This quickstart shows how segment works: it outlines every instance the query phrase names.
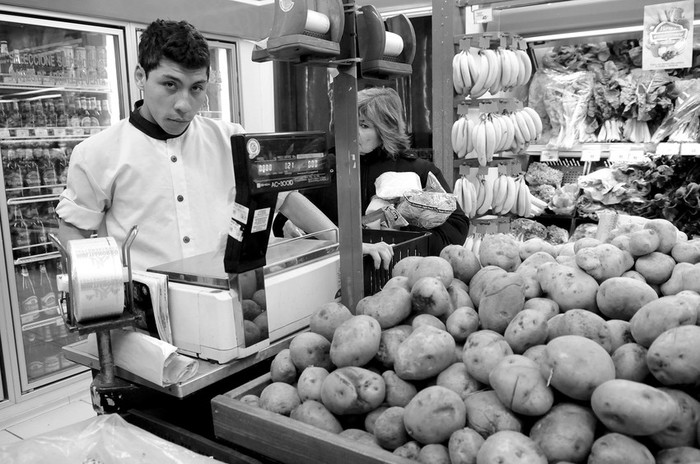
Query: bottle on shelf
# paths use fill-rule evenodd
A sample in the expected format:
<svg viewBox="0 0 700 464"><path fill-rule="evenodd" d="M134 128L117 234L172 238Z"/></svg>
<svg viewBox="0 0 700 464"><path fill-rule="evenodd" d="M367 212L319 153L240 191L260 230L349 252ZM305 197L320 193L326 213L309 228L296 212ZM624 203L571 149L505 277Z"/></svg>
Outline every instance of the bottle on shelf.
<svg viewBox="0 0 700 464"><path fill-rule="evenodd" d="M10 56L7 41L2 40L4 41L0 41L0 73L5 74L9 74L12 61L11 54Z"/></svg>
<svg viewBox="0 0 700 464"><path fill-rule="evenodd" d="M53 153L52 149L47 145L41 149L41 155L37 153L38 157L37 160L41 177L41 181L43 186L43 194L50 194L55 193L56 187L58 183L58 177L53 158L52 160Z"/></svg>
<svg viewBox="0 0 700 464"><path fill-rule="evenodd" d="M40 99L33 102L34 125L37 127L47 127L47 119L44 110L43 104Z"/></svg>
<svg viewBox="0 0 700 464"><path fill-rule="evenodd" d="M27 369L27 375L30 381L37 379L45 374L43 350L43 342L38 336L34 330L29 330L23 333L24 344Z"/></svg>
<svg viewBox="0 0 700 464"><path fill-rule="evenodd" d="M49 374L60 370L60 358L61 346L56 341L54 337L54 332L56 325L54 322L43 326L43 337L45 346L44 361L45 373Z"/></svg>
<svg viewBox="0 0 700 464"><path fill-rule="evenodd" d="M89 127L92 125L89 110L89 105L87 97L83 96L79 98L80 118L80 127Z"/></svg>
<svg viewBox="0 0 700 464"><path fill-rule="evenodd" d="M25 128L34 127L35 123L34 115L32 107L31 102L27 100L22 100L20 103L21 127Z"/></svg>
<svg viewBox="0 0 700 464"><path fill-rule="evenodd" d="M39 267L40 272L39 277L39 281L37 287L37 294L39 298L40 306L42 310L51 312L54 314L58 315L56 299L56 295L51 282L45 262L40 262Z"/></svg>
<svg viewBox="0 0 700 464"><path fill-rule="evenodd" d="M57 117L54 103L53 99L47 99L43 101L44 111L46 115L46 127L55 127L57 124Z"/></svg>
<svg viewBox="0 0 700 464"><path fill-rule="evenodd" d="M20 272L20 280L18 283L18 297L22 322L24 323L31 322L39 318L39 309L40 311L39 299L37 295L28 269L26 265L22 265Z"/></svg>
<svg viewBox="0 0 700 464"><path fill-rule="evenodd" d="M66 143L59 142L59 146L54 153L53 157L57 175L59 185L65 185L67 180L67 174L69 158L69 148Z"/></svg>
<svg viewBox="0 0 700 464"><path fill-rule="evenodd" d="M50 251L50 246L49 241L42 218L38 211L38 208L34 205L28 209L28 216L27 220L29 224L31 236L31 241L32 245L37 245L35 249L35 254L46 253Z"/></svg>
<svg viewBox="0 0 700 464"><path fill-rule="evenodd" d="M33 196L41 194L41 177L36 159L35 158L35 150L31 148L25 148L24 155L22 161L24 186L26 187L25 195Z"/></svg>
<svg viewBox="0 0 700 464"><path fill-rule="evenodd" d="M80 127L81 119L79 104L79 99L75 97L69 100L68 107L68 116L69 120L68 125L71 127Z"/></svg>
<svg viewBox="0 0 700 464"><path fill-rule="evenodd" d="M28 222L24 218L21 208L16 204L13 209L13 221L11 225L11 239L13 250L15 257L27 256L29 253L29 247L31 244L31 234Z"/></svg>
<svg viewBox="0 0 700 464"><path fill-rule="evenodd" d="M43 216L44 227L46 232L47 238L53 249L50 239L48 239L48 235L51 234L58 236L59 223L58 218L55 211L55 205L52 203L48 203L47 205L45 214Z"/></svg>
<svg viewBox="0 0 700 464"><path fill-rule="evenodd" d="M6 124L8 128L17 128L22 127L22 118L20 110L18 101L11 101L10 107L10 111L8 115L7 122Z"/></svg>
<svg viewBox="0 0 700 464"><path fill-rule="evenodd" d="M63 97L57 97L54 102L54 106L56 114L56 127L67 127L69 124L69 117L66 111L66 106Z"/></svg>
<svg viewBox="0 0 700 464"><path fill-rule="evenodd" d="M100 125L99 121L100 111L99 113L98 103L96 97L91 97L89 100L89 109L90 125L96 127Z"/></svg>
<svg viewBox="0 0 700 464"><path fill-rule="evenodd" d="M109 106L109 101L106 99L102 99L100 103L100 108L99 125L104 127L111 126L111 114Z"/></svg>
<svg viewBox="0 0 700 464"><path fill-rule="evenodd" d="M6 150L2 159L6 194L8 198L20 197L24 194L22 190L24 185L22 167L19 161L21 155L18 154L20 150L24 150L23 146L9 145L8 149Z"/></svg>
<svg viewBox="0 0 700 464"><path fill-rule="evenodd" d="M8 111L4 102L0 102L0 129L8 128L7 127Z"/></svg>

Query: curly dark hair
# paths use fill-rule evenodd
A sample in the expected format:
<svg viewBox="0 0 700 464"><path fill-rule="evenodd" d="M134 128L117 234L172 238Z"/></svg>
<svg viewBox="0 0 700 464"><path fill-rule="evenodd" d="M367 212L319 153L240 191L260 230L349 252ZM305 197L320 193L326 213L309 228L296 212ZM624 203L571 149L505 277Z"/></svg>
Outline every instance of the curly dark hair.
<svg viewBox="0 0 700 464"><path fill-rule="evenodd" d="M177 21L158 19L150 24L142 34L139 44L139 62L147 77L151 70L158 68L163 58L171 60L189 69L206 68L208 77L210 65L210 53L207 41L195 27L186 21Z"/></svg>

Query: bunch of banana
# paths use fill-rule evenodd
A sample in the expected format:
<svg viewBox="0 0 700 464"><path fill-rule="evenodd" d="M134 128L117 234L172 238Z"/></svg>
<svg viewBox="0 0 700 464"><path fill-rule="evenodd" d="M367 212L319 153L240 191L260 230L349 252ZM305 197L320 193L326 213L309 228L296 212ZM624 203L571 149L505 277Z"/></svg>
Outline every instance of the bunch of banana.
<svg viewBox="0 0 700 464"><path fill-rule="evenodd" d="M453 191L457 202L464 212L467 217L472 218L476 217L478 208L478 194L476 185L464 176L460 176L455 182L454 190Z"/></svg>
<svg viewBox="0 0 700 464"><path fill-rule="evenodd" d="M516 190L516 196L513 204L509 211L511 213L521 217L533 217L532 208L532 198L534 198L529 189L525 181L523 176L519 176L517 180L514 181Z"/></svg>
<svg viewBox="0 0 700 464"><path fill-rule="evenodd" d="M451 141L453 150L458 158L464 158L466 155L474 150L473 141L473 135L474 122L465 116L462 116L455 121L452 127L451 134Z"/></svg>
<svg viewBox="0 0 700 464"><path fill-rule="evenodd" d="M635 143L646 143L651 141L651 136L647 121L641 121L635 118L629 118L624 122L623 139Z"/></svg>
<svg viewBox="0 0 700 464"><path fill-rule="evenodd" d="M499 215L509 213L515 204L518 192L518 186L513 177L503 174L500 174L494 181L493 188L492 212Z"/></svg>
<svg viewBox="0 0 700 464"><path fill-rule="evenodd" d="M539 115L535 110L529 107L524 107L523 109L513 112L509 115L514 126L514 139L510 147L515 153L519 153L523 151L526 145L534 141L542 135L543 125Z"/></svg>
<svg viewBox="0 0 700 464"><path fill-rule="evenodd" d="M532 76L532 64L528 55L524 50L517 49L499 48L495 50L486 48L480 49L471 46L468 51L461 51L454 55L452 62L452 72L453 84L456 94L478 98L489 92L493 95L502 90L509 90L515 87L527 84Z"/></svg>
<svg viewBox="0 0 700 464"><path fill-rule="evenodd" d="M486 166L493 158L497 144L501 140L497 138L497 133L493 122L493 118L488 114L484 114L480 121L475 125L473 131L474 149L478 162L480 166Z"/></svg>

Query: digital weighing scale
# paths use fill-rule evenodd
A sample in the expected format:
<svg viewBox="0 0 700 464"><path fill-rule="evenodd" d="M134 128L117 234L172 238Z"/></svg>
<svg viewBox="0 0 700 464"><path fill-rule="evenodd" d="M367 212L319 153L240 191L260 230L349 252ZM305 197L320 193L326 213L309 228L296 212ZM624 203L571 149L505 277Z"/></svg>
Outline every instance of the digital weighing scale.
<svg viewBox="0 0 700 464"><path fill-rule="evenodd" d="M225 253L214 252L154 267L148 271L168 275L168 305L174 345L184 354L223 363L254 354L272 343L306 327L312 313L323 304L339 299L340 279L338 241L320 240L313 234L291 240L270 239L270 232L279 192L329 185L331 178L324 132L304 132L241 134L232 136L231 140L236 186L236 195ZM262 301L265 307L260 320L246 319L247 308ZM262 332L257 337L256 327Z"/></svg>

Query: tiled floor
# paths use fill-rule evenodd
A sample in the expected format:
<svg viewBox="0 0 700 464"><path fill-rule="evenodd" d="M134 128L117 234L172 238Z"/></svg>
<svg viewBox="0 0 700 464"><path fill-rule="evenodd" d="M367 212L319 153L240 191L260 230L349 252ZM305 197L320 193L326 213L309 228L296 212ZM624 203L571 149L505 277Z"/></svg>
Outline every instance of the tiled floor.
<svg viewBox="0 0 700 464"><path fill-rule="evenodd" d="M89 396L86 394L84 398L80 398L76 400L46 412L36 417L23 421L11 426L4 430L0 430L0 446L2 446L22 440L44 434L61 428L97 416L92 407Z"/></svg>

